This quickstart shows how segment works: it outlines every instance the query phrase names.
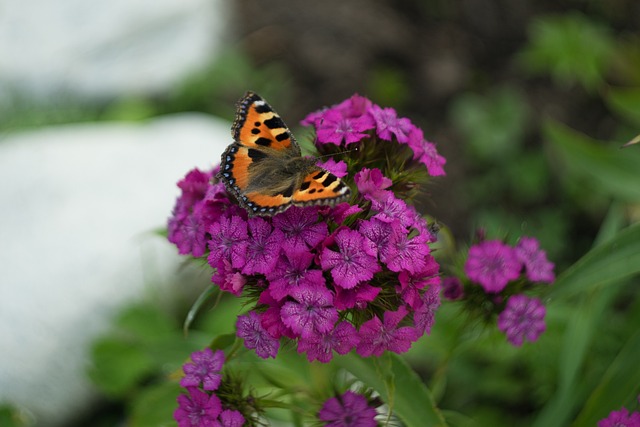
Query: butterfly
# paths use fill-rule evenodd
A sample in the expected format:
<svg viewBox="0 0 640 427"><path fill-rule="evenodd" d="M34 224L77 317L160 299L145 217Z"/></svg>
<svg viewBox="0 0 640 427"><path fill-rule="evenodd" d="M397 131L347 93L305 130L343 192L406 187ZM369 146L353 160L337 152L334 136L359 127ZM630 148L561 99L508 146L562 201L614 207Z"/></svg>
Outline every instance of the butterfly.
<svg viewBox="0 0 640 427"><path fill-rule="evenodd" d="M300 148L294 137L282 119L263 98L252 92L247 92L237 103L236 115L231 131L234 142L228 146L221 157L220 171L217 176L224 184L229 192L235 196L240 206L247 210L249 216L270 216L284 211L292 206L325 205L331 206L346 200L350 194L350 188L333 174L317 166L317 158L309 157L302 157Z"/></svg>

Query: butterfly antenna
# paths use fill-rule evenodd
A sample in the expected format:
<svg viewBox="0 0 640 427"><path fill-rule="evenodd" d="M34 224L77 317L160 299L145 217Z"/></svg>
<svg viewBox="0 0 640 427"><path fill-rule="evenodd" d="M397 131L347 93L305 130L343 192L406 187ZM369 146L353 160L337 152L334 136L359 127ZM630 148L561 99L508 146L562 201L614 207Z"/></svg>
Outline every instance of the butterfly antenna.
<svg viewBox="0 0 640 427"><path fill-rule="evenodd" d="M344 154L355 151L358 151L359 148L357 147L352 149L338 152L335 153L322 155L317 157L319 159L325 157L336 156L334 155Z"/></svg>

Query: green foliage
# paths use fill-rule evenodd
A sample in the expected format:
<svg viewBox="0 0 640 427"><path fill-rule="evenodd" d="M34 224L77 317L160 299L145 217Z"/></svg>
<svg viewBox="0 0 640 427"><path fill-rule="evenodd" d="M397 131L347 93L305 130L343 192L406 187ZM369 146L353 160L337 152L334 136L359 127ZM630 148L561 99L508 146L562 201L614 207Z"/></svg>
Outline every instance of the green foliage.
<svg viewBox="0 0 640 427"><path fill-rule="evenodd" d="M10 405L0 403L0 427L22 427L30 425L26 418L22 415L18 409Z"/></svg>
<svg viewBox="0 0 640 427"><path fill-rule="evenodd" d="M615 43L606 27L597 24L578 13L571 13L563 15L543 17L534 22L529 28L530 44L521 54L520 59L528 71L539 74L550 74L558 84L565 85L578 83L588 90L593 90L603 83L604 77L615 49Z"/></svg>
<svg viewBox="0 0 640 427"><path fill-rule="evenodd" d="M429 390L416 374L402 358L387 351L382 357L362 358L352 354L334 359L335 363L348 371L369 386L376 390L394 413L409 427L415 427L428 426L435 427L447 425L443 416L437 408Z"/></svg>
<svg viewBox="0 0 640 427"><path fill-rule="evenodd" d="M562 162L564 172L562 176L563 180L588 182L589 186L600 192L604 195L608 195L617 199L632 202L640 202L640 176L638 172L640 163L640 150L620 150L619 146L613 147L608 147L564 126L548 120L545 125L544 132L545 136L553 145L558 157Z"/></svg>
<svg viewBox="0 0 640 427"><path fill-rule="evenodd" d="M528 104L523 95L518 91L509 87L501 87L493 90L485 96L468 93L457 97L453 104L450 112L453 123L463 136L470 154L475 160L491 164L505 164L515 156L521 149L529 116Z"/></svg>

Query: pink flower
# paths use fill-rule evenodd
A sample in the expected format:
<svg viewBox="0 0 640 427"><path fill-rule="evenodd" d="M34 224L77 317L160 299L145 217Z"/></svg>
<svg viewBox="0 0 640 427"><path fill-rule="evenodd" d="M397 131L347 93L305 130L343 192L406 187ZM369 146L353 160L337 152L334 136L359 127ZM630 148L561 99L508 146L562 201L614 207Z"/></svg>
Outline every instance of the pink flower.
<svg viewBox="0 0 640 427"><path fill-rule="evenodd" d="M470 279L478 283L489 293L497 293L503 290L509 281L517 279L520 275L522 264L518 259L513 249L500 241L495 240L491 241L486 241L470 247L468 258L465 264L465 272Z"/></svg>
<svg viewBox="0 0 640 427"><path fill-rule="evenodd" d="M544 320L546 310L539 299L535 298L530 298L524 295L515 295L510 297L504 310L498 317L498 328L506 334L509 342L516 346L520 346L525 339L532 342L536 341L540 335L545 331L546 327Z"/></svg>

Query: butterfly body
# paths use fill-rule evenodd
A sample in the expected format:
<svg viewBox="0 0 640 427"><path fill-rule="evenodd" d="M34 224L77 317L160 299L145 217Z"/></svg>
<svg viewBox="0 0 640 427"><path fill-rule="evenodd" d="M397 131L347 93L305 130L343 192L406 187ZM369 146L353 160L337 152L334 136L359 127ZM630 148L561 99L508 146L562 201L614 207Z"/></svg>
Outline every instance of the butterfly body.
<svg viewBox="0 0 640 427"><path fill-rule="evenodd" d="M332 205L346 200L350 194L349 187L333 174L317 166L317 159L309 157L302 157L300 148L292 134L279 116L259 95L248 91L238 103L235 122L232 127L232 135L235 141L226 149L221 158L221 168L218 176L224 183L228 191L234 194L239 204L251 215L272 215L285 210L293 205L301 206L321 204Z"/></svg>

